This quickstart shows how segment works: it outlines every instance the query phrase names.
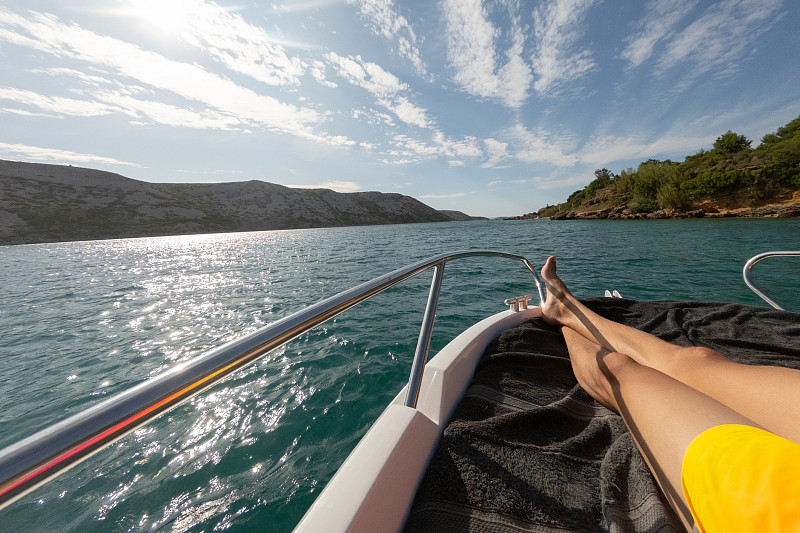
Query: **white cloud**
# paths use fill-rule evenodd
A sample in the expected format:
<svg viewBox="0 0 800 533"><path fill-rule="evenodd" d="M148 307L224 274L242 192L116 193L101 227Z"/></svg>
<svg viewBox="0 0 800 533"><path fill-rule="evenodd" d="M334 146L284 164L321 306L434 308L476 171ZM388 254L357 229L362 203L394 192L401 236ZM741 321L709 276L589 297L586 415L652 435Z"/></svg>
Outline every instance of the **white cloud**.
<svg viewBox="0 0 800 533"><path fill-rule="evenodd" d="M472 136L466 136L459 140L452 139L437 131L433 136L433 140L443 154L448 156L477 157L484 155L478 143L478 139Z"/></svg>
<svg viewBox="0 0 800 533"><path fill-rule="evenodd" d="M55 16L32 12L28 19L0 7L0 39L60 58L69 58L114 71L119 75L155 89L165 91L208 107L210 114L218 113L241 122L244 127L263 127L269 130L284 133L333 145L350 145L355 143L343 136L330 136L314 129L325 117L315 110L291 105L241 86L224 77L209 72L197 65L174 61L115 38L100 35L73 24L63 24Z"/></svg>
<svg viewBox="0 0 800 533"><path fill-rule="evenodd" d="M415 104L400 93L410 88L407 84L375 63L366 62L359 56L340 56L334 52L330 52L324 57L334 67L339 75L354 85L365 89L376 98L377 103L392 112L401 122L422 128L433 128L433 121L427 117L427 110ZM389 116L372 110L368 113L361 110L353 110L353 116L357 119L364 115L370 123L377 123L376 118L388 125L395 126L394 122Z"/></svg>
<svg viewBox="0 0 800 533"><path fill-rule="evenodd" d="M288 185L292 188L309 189L329 189L337 192L348 193L363 190L363 187L359 184L355 182L345 181L334 181L326 181L317 185Z"/></svg>
<svg viewBox="0 0 800 533"><path fill-rule="evenodd" d="M402 82L395 76L374 63L364 61L360 56L341 56L332 51L325 55L326 60L335 68L338 74L352 84L365 89L376 98L386 98L391 97L408 88L408 85Z"/></svg>
<svg viewBox="0 0 800 533"><path fill-rule="evenodd" d="M325 73L326 69L326 65L321 61L314 61L309 68L310 72L316 81L322 85L331 88L337 88L339 85L326 79Z"/></svg>
<svg viewBox="0 0 800 533"><path fill-rule="evenodd" d="M528 90L533 80L533 75L530 66L523 60L522 56L524 49L524 36L521 29L518 24L514 24L512 28L512 46L506 51L507 63L500 69L498 74L501 86L505 89L503 98L507 106L514 108L519 106L525 101L528 96Z"/></svg>
<svg viewBox="0 0 800 533"><path fill-rule="evenodd" d="M264 29L247 23L240 14L231 12L212 1L200 0L137 0L132 6L132 14L145 18L145 23L155 25L182 38L187 43L197 47L232 70L246 75L265 84L279 86L298 86L306 66L297 58L288 56L285 49L274 42Z"/></svg>
<svg viewBox="0 0 800 533"><path fill-rule="evenodd" d="M366 62L359 56L340 56L334 52L329 52L325 57L329 64L333 66L339 75L354 85L365 89L376 98L377 103L393 113L400 121L413 126L426 129L434 129L434 122L428 118L426 109L415 104L401 93L408 89L408 85L375 63ZM445 137L441 132L434 131L432 144L403 135L396 135L393 139L393 144L399 148L388 152L393 158L386 158L382 161L387 164L405 164L440 155L451 157L469 155L481 155L474 138L466 137L459 142ZM355 119L365 118L367 122L374 125L383 124L396 127L395 121L387 114L373 110L353 109L352 114Z"/></svg>
<svg viewBox="0 0 800 533"><path fill-rule="evenodd" d="M679 160L701 148L711 148L716 138L727 130L731 130L748 135L753 135L755 139L767 132L775 129L777 124L787 116L796 116L798 112L797 103L775 109L771 103L755 104L751 103L729 108L722 112L711 110L706 114L676 121L665 132L656 135L645 133L630 133L623 135L597 135L587 141L581 148L577 155L582 163L592 164L595 169L614 162L631 160L637 162L654 157L675 157Z"/></svg>
<svg viewBox="0 0 800 533"><path fill-rule="evenodd" d="M524 179L504 180L496 180L492 181L487 184L488 187L495 187L495 186L508 183L516 185L520 185L528 183L533 183L537 182L537 178L532 178L528 179Z"/></svg>
<svg viewBox="0 0 800 533"><path fill-rule="evenodd" d="M396 165L396 166L408 164L415 163L419 162L419 159L401 158L400 159L396 158L391 159L387 158L383 158L378 161L382 163L388 165Z"/></svg>
<svg viewBox="0 0 800 533"><path fill-rule="evenodd" d="M30 72L35 73L47 74L54 76L63 75L75 77L81 80L87 85L99 87L108 85L112 83L112 81L105 77L90 74L73 69L67 68L42 68L38 69L31 69Z"/></svg>
<svg viewBox="0 0 800 533"><path fill-rule="evenodd" d="M122 165L143 168L143 166L138 164L119 160L112 158L90 154L86 154L63 150L50 148L36 147L20 144L10 144L0 142L0 151L35 160L42 161L70 162L87 163L96 163L116 165Z"/></svg>
<svg viewBox="0 0 800 533"><path fill-rule="evenodd" d="M418 46L418 40L408 20L397 12L392 0L347 0L347 4L358 5L361 14L367 22L369 27L374 33L397 43L398 53L412 64L419 75L426 75L426 70Z"/></svg>
<svg viewBox="0 0 800 533"><path fill-rule="evenodd" d="M596 67L590 51L577 49L576 44L580 36L587 11L595 4L597 0L550 0L534 10L534 34L536 42L536 50L531 59L534 70L537 77L534 83L535 90L542 94L558 93L565 85L578 79Z"/></svg>
<svg viewBox="0 0 800 533"><path fill-rule="evenodd" d="M591 172L587 171L586 173L578 174L563 178L544 178L538 177L533 180L536 185L536 189L543 190L550 190L568 188L566 187L573 188L579 186L585 186L591 179Z"/></svg>
<svg viewBox="0 0 800 533"><path fill-rule="evenodd" d="M0 108L0 112L4 113L20 115L20 116L33 117L58 118L63 118L57 115L46 113L33 112L25 110L14 108L8 108L4 107Z"/></svg>
<svg viewBox="0 0 800 533"><path fill-rule="evenodd" d="M92 117L116 114L123 114L129 116L133 124L154 123L163 125L204 129L216 129L229 130L241 126L241 122L234 116L209 109L196 111L159 102L134 98L124 91L107 90L85 91L87 99L76 99L43 95L22 89L0 88L0 100L10 100L16 103L35 107L50 114L36 114L59 119L65 116ZM33 114L24 110L14 110L8 109L6 111L21 114Z"/></svg>
<svg viewBox="0 0 800 533"><path fill-rule="evenodd" d="M241 121L234 116L211 109L196 111L159 102L139 99L113 91L103 91L92 94L101 101L114 105L122 112L136 118L136 123L141 119L146 119L150 122L168 126L187 127L199 129L212 129L225 130L236 129L242 125Z"/></svg>
<svg viewBox="0 0 800 533"><path fill-rule="evenodd" d="M486 151L488 155L488 159L481 165L484 168L496 167L508 157L508 144L497 140L493 138L484 139L484 146L486 147Z"/></svg>
<svg viewBox="0 0 800 533"><path fill-rule="evenodd" d="M674 26L692 10L697 6L697 0L651 0L646 7L646 15L635 25L642 29L626 39L627 45L620 55L622 59L627 60L629 67L636 67L643 63L653 54L656 44L670 34Z"/></svg>
<svg viewBox="0 0 800 533"><path fill-rule="evenodd" d="M462 161L458 160L451 160L447 162L450 167L461 167L465 165L466 164Z"/></svg>
<svg viewBox="0 0 800 533"><path fill-rule="evenodd" d="M391 115L373 109L365 110L354 109L352 113L354 119L359 120L363 117L367 122L368 124L375 125L379 125L384 124L393 127L397 126Z"/></svg>
<svg viewBox="0 0 800 533"><path fill-rule="evenodd" d="M423 128L428 128L432 127L431 121L427 118L425 109L412 103L405 97L398 97L394 102L387 100L378 101L392 112L402 121L408 124L417 126Z"/></svg>
<svg viewBox="0 0 800 533"><path fill-rule="evenodd" d="M574 149L574 140L569 136L559 136L549 132L540 127L533 132L519 122L504 132L505 137L509 140L509 155L519 161L526 163L547 163L559 166L571 166L578 161L577 156L572 153Z"/></svg>
<svg viewBox="0 0 800 533"><path fill-rule="evenodd" d="M580 161L600 167L616 161L639 159L644 159L667 154L683 154L696 151L697 147L712 144L717 135L697 136L667 134L659 139L648 141L641 136L620 137L616 136L606 136L593 139L584 145L580 154Z"/></svg>
<svg viewBox="0 0 800 533"><path fill-rule="evenodd" d="M434 131L430 143L404 135L394 135L393 144L398 148L387 153L394 156L395 160L386 160L383 162L394 164L415 162L426 159L444 156L448 158L469 157L477 157L483 155L477 138L468 136L458 140L447 137L442 132Z"/></svg>
<svg viewBox="0 0 800 533"><path fill-rule="evenodd" d="M405 159L410 159L424 157L424 158L433 157L441 154L443 152L438 147L428 144L423 141L418 140L405 135L396 135L393 139L393 144L399 148L399 150L390 150L390 155L399 156Z"/></svg>
<svg viewBox="0 0 800 533"><path fill-rule="evenodd" d="M450 194L429 194L418 196L419 199L438 199L459 198L467 195L465 193L454 193Z"/></svg>
<svg viewBox="0 0 800 533"><path fill-rule="evenodd" d="M0 99L10 100L16 103L35 107L50 114L45 116L56 117L73 116L84 117L123 114L129 116L133 123L147 122L173 126L207 129L233 129L242 124L234 116L207 109L196 111L159 102L134 98L130 94L140 92L142 88L130 87L115 89L101 89L99 85L109 85L109 81L101 77L88 75L72 69L42 69L37 72L53 75L71 75L89 83L92 89L85 91L74 91L86 95L86 99L79 99L42 95L28 90L8 88L0 88ZM16 110L21 114L31 114L23 110Z"/></svg>
<svg viewBox="0 0 800 533"><path fill-rule="evenodd" d="M107 115L119 112L119 108L99 102L60 97L50 97L26 90L0 87L0 100L9 100L21 104L35 107L43 111L47 111L58 115L79 116L86 117Z"/></svg>
<svg viewBox="0 0 800 533"><path fill-rule="evenodd" d="M512 109L520 107L528 96L527 92L533 79L530 68L522 57L524 45L524 37L517 17L512 17L511 26L511 45L506 52L507 62L501 67L497 66L495 60L495 45L502 33L489 21L487 13L480 0L446 0L443 9L446 19L446 31L448 51L448 61L455 70L454 81L471 95L499 100Z"/></svg>
<svg viewBox="0 0 800 533"><path fill-rule="evenodd" d="M713 69L733 71L738 69L738 62L752 50L752 43L769 28L779 18L776 14L782 4L781 0L725 0L709 7L703 16L697 19L667 42L665 51L658 63L658 71L662 72L684 62L693 63L693 78Z"/></svg>
<svg viewBox="0 0 800 533"><path fill-rule="evenodd" d="M202 174L243 174L243 170L212 169L214 170L195 170L179 169L175 171L179 173Z"/></svg>

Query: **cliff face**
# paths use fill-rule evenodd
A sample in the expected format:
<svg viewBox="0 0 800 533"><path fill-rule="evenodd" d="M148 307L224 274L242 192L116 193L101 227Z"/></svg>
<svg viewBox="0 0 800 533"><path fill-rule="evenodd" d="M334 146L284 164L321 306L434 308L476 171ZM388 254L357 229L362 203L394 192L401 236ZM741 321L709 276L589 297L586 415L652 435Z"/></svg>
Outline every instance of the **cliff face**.
<svg viewBox="0 0 800 533"><path fill-rule="evenodd" d="M375 192L339 193L325 189L295 189L261 181L209 184L165 184L141 182L112 173L76 167L25 163L0 160L0 244L10 244L146 236L359 225L450 221L451 218L408 196Z"/></svg>

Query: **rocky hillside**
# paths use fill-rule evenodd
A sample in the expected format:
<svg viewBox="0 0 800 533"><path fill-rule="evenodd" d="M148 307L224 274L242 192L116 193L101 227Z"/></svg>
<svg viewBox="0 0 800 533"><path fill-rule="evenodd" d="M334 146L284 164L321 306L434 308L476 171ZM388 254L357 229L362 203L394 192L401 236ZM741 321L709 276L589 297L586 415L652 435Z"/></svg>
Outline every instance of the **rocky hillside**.
<svg viewBox="0 0 800 533"><path fill-rule="evenodd" d="M574 209L566 209L547 215L551 220L644 219L707 218L777 218L800 217L800 188L795 189L786 187L773 189L766 198L751 186L737 189L717 192L713 194L694 199L682 208L674 208L670 207L647 210L632 209L629 203L629 198L612 190L607 190L597 194L592 200ZM538 212L513 218L518 219L545 218Z"/></svg>
<svg viewBox="0 0 800 533"><path fill-rule="evenodd" d="M462 221L483 220L487 219L484 217L474 217L460 211L452 210L439 210L439 213L441 213L455 221Z"/></svg>
<svg viewBox="0 0 800 533"><path fill-rule="evenodd" d="M642 163L635 169L629 168L616 175L605 169L596 170L594 179L584 189L573 192L564 203L516 218L587 219L602 219L714 217L787 217L800 216L800 116L776 131L764 136L759 146L751 149L751 140L730 131L718 137L710 151L702 150L685 158L684 162L649 160Z"/></svg>
<svg viewBox="0 0 800 533"><path fill-rule="evenodd" d="M408 196L375 192L341 193L326 189L296 189L260 181L208 184L169 184L141 182L112 173L76 167L25 163L0 160L0 244L10 244L167 235L361 225L451 221L450 217Z"/></svg>

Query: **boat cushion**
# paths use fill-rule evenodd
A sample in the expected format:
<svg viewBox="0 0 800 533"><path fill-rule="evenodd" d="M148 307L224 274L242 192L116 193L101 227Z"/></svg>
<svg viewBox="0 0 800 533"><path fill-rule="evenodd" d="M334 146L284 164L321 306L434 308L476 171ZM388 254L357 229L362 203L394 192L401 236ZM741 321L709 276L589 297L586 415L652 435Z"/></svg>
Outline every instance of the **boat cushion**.
<svg viewBox="0 0 800 533"><path fill-rule="evenodd" d="M597 403L576 384L565 345L558 330L537 318L505 332L488 347L475 372L474 378L445 430L407 519L406 531L464 532L469 531L511 532L618 531L651 532L685 531L669 506L619 416ZM583 300L588 306L603 316L648 332L681 346L706 346L730 356L735 361L752 364L774 364L800 369L800 315L759 307L731 304L663 301L642 302L613 298Z"/></svg>

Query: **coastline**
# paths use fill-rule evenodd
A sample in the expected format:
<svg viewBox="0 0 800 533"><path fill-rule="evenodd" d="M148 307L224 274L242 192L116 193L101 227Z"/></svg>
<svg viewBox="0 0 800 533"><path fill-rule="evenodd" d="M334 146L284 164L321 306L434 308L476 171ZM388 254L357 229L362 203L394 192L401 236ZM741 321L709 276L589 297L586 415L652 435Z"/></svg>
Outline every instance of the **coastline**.
<svg viewBox="0 0 800 533"><path fill-rule="evenodd" d="M705 218L787 218L800 217L800 191L796 191L790 199L756 206L728 207L719 206L711 202L700 203L696 208L684 210L670 209L661 209L650 212L635 212L624 206L606 207L599 209L573 210L562 212L550 217L544 217L535 212L509 218L505 220L522 220L539 219L562 220L651 220Z"/></svg>
<svg viewBox="0 0 800 533"><path fill-rule="evenodd" d="M131 179L115 173L79 167L0 160L0 245L10 245L197 234L441 222L466 221L477 219L459 211L440 211L412 197L398 193L373 191L341 192L321 188L311 189L294 188L258 180L215 183L154 183Z"/></svg>

